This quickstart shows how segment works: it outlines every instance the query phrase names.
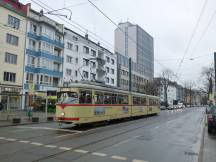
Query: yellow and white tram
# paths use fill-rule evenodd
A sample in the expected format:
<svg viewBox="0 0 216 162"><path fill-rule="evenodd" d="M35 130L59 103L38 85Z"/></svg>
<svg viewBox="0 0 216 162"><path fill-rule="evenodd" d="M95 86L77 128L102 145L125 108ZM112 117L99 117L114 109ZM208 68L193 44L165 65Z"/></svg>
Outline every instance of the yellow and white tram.
<svg viewBox="0 0 216 162"><path fill-rule="evenodd" d="M58 122L69 123L73 123L77 125L102 121L107 121L116 119L132 117L137 116L141 116L153 114L157 114L160 112L159 99L158 97L154 96L147 95L139 93L125 91L105 86L101 86L81 83L75 83L67 87L60 87L57 94L58 99L58 103L56 105L56 118Z"/></svg>

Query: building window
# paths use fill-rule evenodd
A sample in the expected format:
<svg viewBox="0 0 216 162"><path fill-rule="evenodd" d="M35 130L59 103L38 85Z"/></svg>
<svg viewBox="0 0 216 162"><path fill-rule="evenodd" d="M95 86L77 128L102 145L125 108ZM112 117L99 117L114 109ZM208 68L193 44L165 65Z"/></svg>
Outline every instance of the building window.
<svg viewBox="0 0 216 162"><path fill-rule="evenodd" d="M20 20L17 18L10 15L8 15L8 25L15 29L19 29L20 24Z"/></svg>
<svg viewBox="0 0 216 162"><path fill-rule="evenodd" d="M60 72L60 64L55 62L53 64L54 69L52 70L59 72Z"/></svg>
<svg viewBox="0 0 216 162"><path fill-rule="evenodd" d="M76 58L75 62L76 60L76 64L78 64L78 58Z"/></svg>
<svg viewBox="0 0 216 162"><path fill-rule="evenodd" d="M19 38L18 37L7 33L7 40L6 38L7 43L18 46L18 42Z"/></svg>
<svg viewBox="0 0 216 162"><path fill-rule="evenodd" d="M87 59L83 59L83 64L84 66L88 66L89 64L89 60Z"/></svg>
<svg viewBox="0 0 216 162"><path fill-rule="evenodd" d="M83 51L84 53L89 54L89 48L85 46L83 46Z"/></svg>
<svg viewBox="0 0 216 162"><path fill-rule="evenodd" d="M106 77L106 83L109 83L109 79L110 78Z"/></svg>
<svg viewBox="0 0 216 162"><path fill-rule="evenodd" d="M96 76L96 74L92 73L91 72L90 78L91 80L95 80Z"/></svg>
<svg viewBox="0 0 216 162"><path fill-rule="evenodd" d="M17 55L9 53L6 52L5 55L5 62L12 64L17 64Z"/></svg>
<svg viewBox="0 0 216 162"><path fill-rule="evenodd" d="M111 59L112 66L113 65L115 64L115 60L113 59Z"/></svg>
<svg viewBox="0 0 216 162"><path fill-rule="evenodd" d="M75 74L76 78L78 75L78 71L76 69Z"/></svg>
<svg viewBox="0 0 216 162"><path fill-rule="evenodd" d="M91 49L91 55L95 57L96 57L96 51Z"/></svg>
<svg viewBox="0 0 216 162"><path fill-rule="evenodd" d="M88 72L87 71L83 71L83 77L87 79L88 79Z"/></svg>
<svg viewBox="0 0 216 162"><path fill-rule="evenodd" d="M29 47L30 49L35 51L36 49L36 41L31 39L29 39Z"/></svg>
<svg viewBox="0 0 216 162"><path fill-rule="evenodd" d="M72 72L72 70L70 69L66 69L66 75L71 76Z"/></svg>
<svg viewBox="0 0 216 162"><path fill-rule="evenodd" d="M106 62L109 63L110 61L110 59L107 55L106 57Z"/></svg>
<svg viewBox="0 0 216 162"><path fill-rule="evenodd" d="M29 83L33 83L33 74L31 73L27 73L26 78L26 82Z"/></svg>
<svg viewBox="0 0 216 162"><path fill-rule="evenodd" d="M111 84L114 84L114 79L111 79Z"/></svg>
<svg viewBox="0 0 216 162"><path fill-rule="evenodd" d="M79 50L79 46L77 45L75 45L75 52L78 52Z"/></svg>
<svg viewBox="0 0 216 162"><path fill-rule="evenodd" d="M68 42L67 43L67 49L72 50L73 48L73 44Z"/></svg>
<svg viewBox="0 0 216 162"><path fill-rule="evenodd" d="M92 61L91 62L91 67L94 68L96 67L96 63Z"/></svg>
<svg viewBox="0 0 216 162"><path fill-rule="evenodd" d="M53 86L58 87L60 79L59 78L53 77Z"/></svg>
<svg viewBox="0 0 216 162"><path fill-rule="evenodd" d="M106 67L106 72L109 73L109 67Z"/></svg>
<svg viewBox="0 0 216 162"><path fill-rule="evenodd" d="M55 36L55 41L60 42L61 42L61 36L57 34Z"/></svg>
<svg viewBox="0 0 216 162"><path fill-rule="evenodd" d="M43 51L51 53L53 53L53 46L48 43L44 42L42 43L43 47Z"/></svg>
<svg viewBox="0 0 216 162"><path fill-rule="evenodd" d="M111 69L111 73L114 74L114 69Z"/></svg>
<svg viewBox="0 0 216 162"><path fill-rule="evenodd" d="M16 73L6 72L4 72L4 81L15 82L16 80Z"/></svg>
<svg viewBox="0 0 216 162"><path fill-rule="evenodd" d="M37 34L37 25L36 25L31 22L30 29L31 33Z"/></svg>
<svg viewBox="0 0 216 162"><path fill-rule="evenodd" d="M67 63L73 64L72 63L72 57L67 55L66 58Z"/></svg>
<svg viewBox="0 0 216 162"><path fill-rule="evenodd" d="M28 55L27 64L29 66L35 66L35 57Z"/></svg>

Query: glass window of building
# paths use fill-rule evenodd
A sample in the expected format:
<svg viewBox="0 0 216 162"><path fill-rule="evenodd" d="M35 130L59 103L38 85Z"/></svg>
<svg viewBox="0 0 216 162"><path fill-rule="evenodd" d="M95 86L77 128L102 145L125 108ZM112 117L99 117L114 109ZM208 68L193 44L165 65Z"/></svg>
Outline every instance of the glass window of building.
<svg viewBox="0 0 216 162"><path fill-rule="evenodd" d="M29 83L33 83L33 73L27 73L26 76L26 82Z"/></svg>
<svg viewBox="0 0 216 162"><path fill-rule="evenodd" d="M96 51L92 49L91 50L91 55L95 57L96 57Z"/></svg>
<svg viewBox="0 0 216 162"><path fill-rule="evenodd" d="M67 49L72 50L73 50L73 44L69 42L67 42Z"/></svg>
<svg viewBox="0 0 216 162"><path fill-rule="evenodd" d="M106 83L109 83L109 79L110 78L106 77Z"/></svg>
<svg viewBox="0 0 216 162"><path fill-rule="evenodd" d="M83 65L85 66L89 66L89 60L84 58L83 58Z"/></svg>
<svg viewBox="0 0 216 162"><path fill-rule="evenodd" d="M76 63L77 65L78 63L78 58L75 59Z"/></svg>
<svg viewBox="0 0 216 162"><path fill-rule="evenodd" d="M111 69L111 73L114 74L114 69Z"/></svg>
<svg viewBox="0 0 216 162"><path fill-rule="evenodd" d="M79 50L79 45L75 45L75 52L78 52Z"/></svg>
<svg viewBox="0 0 216 162"><path fill-rule="evenodd" d="M18 39L18 37L7 33L7 34L6 38L7 36L6 40L8 44L9 42L9 44L18 46L19 37Z"/></svg>
<svg viewBox="0 0 216 162"><path fill-rule="evenodd" d="M54 69L52 70L59 72L60 72L60 63L54 62L53 65Z"/></svg>
<svg viewBox="0 0 216 162"><path fill-rule="evenodd" d="M12 82L16 82L16 73L8 72L4 72L4 81Z"/></svg>
<svg viewBox="0 0 216 162"><path fill-rule="evenodd" d="M111 79L111 84L114 84L114 79Z"/></svg>
<svg viewBox="0 0 216 162"><path fill-rule="evenodd" d="M20 25L20 20L17 18L13 16L9 15L8 16L8 26L10 26L15 29L19 29Z"/></svg>
<svg viewBox="0 0 216 162"><path fill-rule="evenodd" d="M29 49L34 50L35 52L36 48L36 41L32 39L29 39Z"/></svg>
<svg viewBox="0 0 216 162"><path fill-rule="evenodd" d="M67 63L73 64L72 63L72 57L67 55L66 58Z"/></svg>
<svg viewBox="0 0 216 162"><path fill-rule="evenodd" d="M30 29L31 33L37 34L37 25L31 22L30 25Z"/></svg>
<svg viewBox="0 0 216 162"><path fill-rule="evenodd" d="M106 57L106 62L109 63L110 61L110 59L107 55Z"/></svg>
<svg viewBox="0 0 216 162"><path fill-rule="evenodd" d="M89 54L89 48L87 46L83 46L83 52L87 54Z"/></svg>
<svg viewBox="0 0 216 162"><path fill-rule="evenodd" d="M83 71L83 77L86 79L88 79L88 72L87 71Z"/></svg>
<svg viewBox="0 0 216 162"><path fill-rule="evenodd" d="M109 73L110 68L108 67L106 67L106 72Z"/></svg>
<svg viewBox="0 0 216 162"><path fill-rule="evenodd" d="M115 60L113 59L111 59L112 66L113 65L115 64Z"/></svg>
<svg viewBox="0 0 216 162"><path fill-rule="evenodd" d="M28 55L27 61L27 65L30 66L35 66L35 57Z"/></svg>
<svg viewBox="0 0 216 162"><path fill-rule="evenodd" d="M90 75L90 79L93 80L97 79L96 78L95 79L96 75L97 74L91 73Z"/></svg>
<svg viewBox="0 0 216 162"><path fill-rule="evenodd" d="M5 55L5 62L11 64L17 64L17 55L9 53L6 52Z"/></svg>
<svg viewBox="0 0 216 162"><path fill-rule="evenodd" d="M72 70L70 69L66 69L66 75L71 76L72 72Z"/></svg>
<svg viewBox="0 0 216 162"><path fill-rule="evenodd" d="M75 75L77 78L78 74L78 71L76 69L75 71Z"/></svg>

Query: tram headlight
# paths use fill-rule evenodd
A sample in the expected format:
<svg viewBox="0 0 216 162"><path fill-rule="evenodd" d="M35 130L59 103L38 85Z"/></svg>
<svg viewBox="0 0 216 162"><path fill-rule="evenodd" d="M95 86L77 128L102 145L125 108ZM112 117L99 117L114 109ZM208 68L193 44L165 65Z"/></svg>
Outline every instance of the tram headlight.
<svg viewBox="0 0 216 162"><path fill-rule="evenodd" d="M63 112L60 114L63 116L66 114Z"/></svg>

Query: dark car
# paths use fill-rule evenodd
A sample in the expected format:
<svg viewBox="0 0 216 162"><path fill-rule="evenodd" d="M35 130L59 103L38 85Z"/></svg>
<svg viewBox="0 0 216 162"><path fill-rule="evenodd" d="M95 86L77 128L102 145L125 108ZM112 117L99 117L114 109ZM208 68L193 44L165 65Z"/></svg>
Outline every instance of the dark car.
<svg viewBox="0 0 216 162"><path fill-rule="evenodd" d="M211 133L212 133L212 130L216 130L216 106L211 106L213 107L210 107L207 115L208 125L208 132Z"/></svg>

